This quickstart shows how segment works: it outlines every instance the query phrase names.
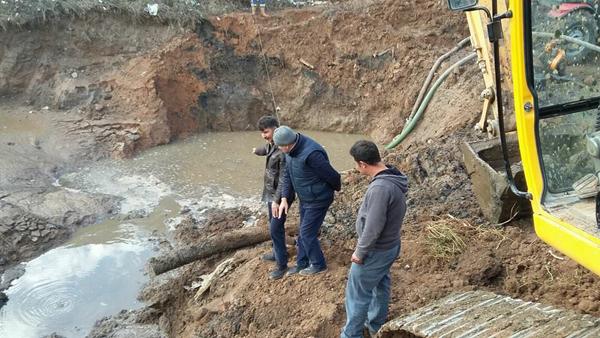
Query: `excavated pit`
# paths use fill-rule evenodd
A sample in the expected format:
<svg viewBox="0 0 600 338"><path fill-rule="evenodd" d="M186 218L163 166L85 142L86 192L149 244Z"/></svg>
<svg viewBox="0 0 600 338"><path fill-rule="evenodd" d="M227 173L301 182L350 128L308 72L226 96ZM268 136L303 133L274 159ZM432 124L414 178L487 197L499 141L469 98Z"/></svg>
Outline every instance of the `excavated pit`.
<svg viewBox="0 0 600 338"><path fill-rule="evenodd" d="M146 149L202 132L252 130L257 117L276 110L283 122L297 128L369 134L382 143L401 130L431 64L468 34L463 16L450 13L440 1L385 1L340 1L328 6L279 11L264 21L241 12L211 18L188 31L145 21L134 23L120 16L68 18L27 31L0 31L0 109L17 117L44 116L44 127L57 135L22 141L1 138L0 151L3 157L19 159L0 167L6 173L0 191L2 237L15 245L1 249L29 248L23 251L1 252L0 270L40 253L63 240L75 227L109 215L110 203L90 216L77 211L57 227L64 230L53 238L35 241L16 229L22 224L4 211L21 209L22 218L44 223L48 221L18 203L35 194L39 199L57 192L52 180L75 168L107 157L128 158ZM598 316L600 279L567 259L556 259L550 248L537 239L528 218L497 228L485 221L477 202L459 149L461 142L484 138L471 130L480 112L479 94L483 88L479 71L473 63L453 74L440 89L413 134L399 148L385 153L386 161L406 172L410 179L409 210L404 227L402 257L392 266L393 286L390 318L402 315L456 291L482 289ZM121 330L143 336L336 337L344 321L343 292L352 248L354 214L366 187L366 180L353 172L344 174L344 183L323 229L323 244L330 268L329 272L314 279L286 279L274 283L266 278L270 266L257 259L270 249L265 245L220 255L182 267L176 274L157 278L141 295L148 307L134 312L126 312L99 322L91 337L103 337ZM209 273L227 257L235 260L234 270L220 278L199 301L189 287L200 275ZM468 243L463 251L440 257L430 229L443 225ZM192 226L178 237L203 239ZM24 169L31 170L35 183L19 179ZM215 228L216 233L237 227L238 223ZM57 158L55 144L65 145Z"/></svg>

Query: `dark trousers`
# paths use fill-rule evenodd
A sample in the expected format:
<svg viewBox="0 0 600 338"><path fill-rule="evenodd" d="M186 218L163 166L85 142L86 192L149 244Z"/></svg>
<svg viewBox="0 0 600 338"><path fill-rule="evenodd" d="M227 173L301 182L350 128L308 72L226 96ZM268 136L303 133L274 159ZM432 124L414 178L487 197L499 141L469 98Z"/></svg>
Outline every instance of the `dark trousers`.
<svg viewBox="0 0 600 338"><path fill-rule="evenodd" d="M297 244L297 267L308 267L310 263L318 268L326 268L326 263L324 255L322 251L318 237L320 229L326 215L329 205L318 208L305 208L300 202L300 217L299 234Z"/></svg>
<svg viewBox="0 0 600 338"><path fill-rule="evenodd" d="M273 254L279 269L287 269L288 254L286 249L285 236L285 226L286 216L285 214L280 218L273 217L271 209L271 202L268 202L267 204L269 219L269 226L270 234L273 244Z"/></svg>

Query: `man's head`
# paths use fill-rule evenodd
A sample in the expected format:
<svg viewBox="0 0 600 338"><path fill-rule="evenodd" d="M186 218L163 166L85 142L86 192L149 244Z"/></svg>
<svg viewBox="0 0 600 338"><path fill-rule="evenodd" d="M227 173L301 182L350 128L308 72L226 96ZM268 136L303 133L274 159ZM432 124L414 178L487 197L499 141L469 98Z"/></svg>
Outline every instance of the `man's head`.
<svg viewBox="0 0 600 338"><path fill-rule="evenodd" d="M275 130L273 137L274 142L284 153L289 153L295 144L298 134L291 128L287 126L281 126Z"/></svg>
<svg viewBox="0 0 600 338"><path fill-rule="evenodd" d="M275 129L279 127L279 123L276 117L272 116L264 116L259 119L257 124L257 128L261 131L261 137L270 143L273 141L273 136Z"/></svg>
<svg viewBox="0 0 600 338"><path fill-rule="evenodd" d="M361 174L370 175L370 172L373 167L379 167L382 165L380 156L379 151L377 147L373 142L365 140L359 140L352 146L350 150L350 154L354 159L356 163L356 168Z"/></svg>

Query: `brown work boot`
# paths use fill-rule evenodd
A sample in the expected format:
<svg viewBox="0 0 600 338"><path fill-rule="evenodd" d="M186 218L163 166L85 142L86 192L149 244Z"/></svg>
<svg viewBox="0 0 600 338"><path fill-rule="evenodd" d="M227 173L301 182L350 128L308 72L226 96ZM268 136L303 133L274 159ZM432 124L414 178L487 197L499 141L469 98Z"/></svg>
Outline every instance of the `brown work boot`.
<svg viewBox="0 0 600 338"><path fill-rule="evenodd" d="M268 16L270 15L266 14L266 10L265 7L260 7L260 10L261 16L266 17L270 17Z"/></svg>

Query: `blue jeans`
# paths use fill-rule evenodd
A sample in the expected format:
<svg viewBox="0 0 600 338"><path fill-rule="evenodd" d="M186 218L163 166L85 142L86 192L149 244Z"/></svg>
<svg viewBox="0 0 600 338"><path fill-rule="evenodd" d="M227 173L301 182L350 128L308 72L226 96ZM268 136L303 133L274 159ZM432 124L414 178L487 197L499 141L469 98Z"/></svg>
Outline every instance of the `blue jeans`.
<svg viewBox="0 0 600 338"><path fill-rule="evenodd" d="M265 5L265 0L251 0L251 6L255 6L260 5L262 7L266 6Z"/></svg>
<svg viewBox="0 0 600 338"><path fill-rule="evenodd" d="M390 269L393 263L398 256L400 251L400 245L384 251L372 251L368 253L362 264L358 264L352 263L349 273L345 294L345 303L347 319L346 324L342 330L340 338L357 338L362 337L363 327L367 327L370 333L376 333L386 321L390 296L391 282Z"/></svg>
<svg viewBox="0 0 600 338"><path fill-rule="evenodd" d="M267 203L269 219L269 226L270 234L273 244L273 254L275 258L277 265L279 269L286 269L287 267L288 255L286 247L285 236L285 226L286 216L284 213L281 218L277 218L272 216L271 206L272 202Z"/></svg>
<svg viewBox="0 0 600 338"><path fill-rule="evenodd" d="M307 267L311 264L318 268L326 268L326 264L324 255L322 251L318 237L320 229L328 209L329 205L319 208L305 208L300 202L300 217L299 234L297 242L297 267Z"/></svg>

